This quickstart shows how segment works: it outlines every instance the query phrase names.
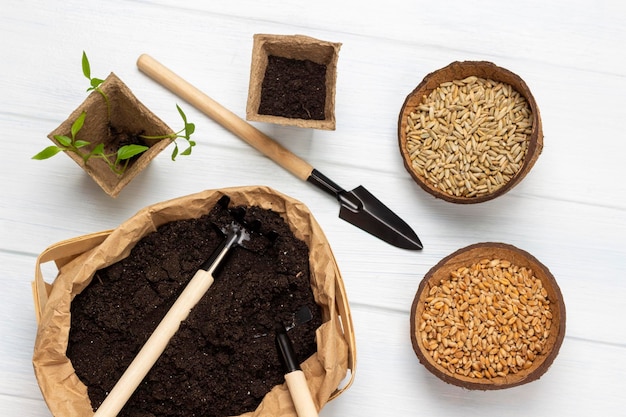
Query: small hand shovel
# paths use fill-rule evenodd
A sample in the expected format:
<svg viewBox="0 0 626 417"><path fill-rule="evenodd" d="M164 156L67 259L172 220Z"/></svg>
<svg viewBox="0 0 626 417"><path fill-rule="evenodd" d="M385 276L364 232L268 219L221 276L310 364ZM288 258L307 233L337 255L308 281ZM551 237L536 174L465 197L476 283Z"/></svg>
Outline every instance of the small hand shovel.
<svg viewBox="0 0 626 417"><path fill-rule="evenodd" d="M411 227L361 185L351 191L345 190L320 172L307 162L291 152L247 122L225 108L211 98L148 55L142 54L137 61L138 68L152 78L193 105L211 118L300 179L310 183L336 198L340 204L339 217L367 232L397 247L413 250L421 250L423 246L420 240Z"/></svg>
<svg viewBox="0 0 626 417"><path fill-rule="evenodd" d="M293 323L286 328L281 322L276 327L276 343L286 370L285 380L297 413L298 417L317 417L318 413L315 405L304 374L301 369L291 341L287 333L287 331L299 324L311 320L312 314L308 307L303 307L295 314Z"/></svg>
<svg viewBox="0 0 626 417"><path fill-rule="evenodd" d="M163 352L170 340L180 327L180 323L187 318L191 310L200 300L214 282L213 274L231 249L249 238L247 231L241 226L233 222L223 230L227 235L225 239L196 273L190 281L134 359L95 413L95 417L109 416L113 417L117 415L123 407Z"/></svg>

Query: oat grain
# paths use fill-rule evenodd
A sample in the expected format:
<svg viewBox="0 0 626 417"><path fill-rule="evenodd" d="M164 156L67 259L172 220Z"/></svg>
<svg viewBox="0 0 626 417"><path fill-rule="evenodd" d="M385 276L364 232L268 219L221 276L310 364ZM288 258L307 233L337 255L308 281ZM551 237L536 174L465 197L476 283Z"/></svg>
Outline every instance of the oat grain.
<svg viewBox="0 0 626 417"><path fill-rule="evenodd" d="M452 196L469 197L479 197L497 190L510 181L521 168L528 149L528 143L532 130L532 114L526 99L509 85L473 76L464 79L442 83L428 96L423 96L422 101L407 117L406 131L407 136L406 147L413 165L420 168L415 170L435 188ZM459 175L457 181L451 181L444 169L454 169ZM428 161L433 161L427 166L422 163L421 155L427 155ZM485 173L481 178L475 174L480 172Z"/></svg>

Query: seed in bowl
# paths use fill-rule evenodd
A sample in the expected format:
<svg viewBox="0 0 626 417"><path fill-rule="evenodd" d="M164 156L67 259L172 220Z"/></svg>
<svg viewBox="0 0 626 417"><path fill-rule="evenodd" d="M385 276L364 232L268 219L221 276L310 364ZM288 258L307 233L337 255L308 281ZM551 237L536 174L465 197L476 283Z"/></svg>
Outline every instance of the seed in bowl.
<svg viewBox="0 0 626 417"><path fill-rule="evenodd" d="M468 267L461 267L451 272L449 277L440 280L439 284L431 287L425 301L418 336L427 352L437 364L451 373L477 379L503 377L530 368L535 358L541 355L552 326L552 313L546 289L530 268L516 266L507 260L485 259Z"/></svg>
<svg viewBox="0 0 626 417"><path fill-rule="evenodd" d="M414 170L438 189L452 196L472 198L492 193L506 184L522 167L532 129L532 114L528 101L508 84L474 76L442 83L427 96L423 96L421 103L407 116L406 147Z"/></svg>

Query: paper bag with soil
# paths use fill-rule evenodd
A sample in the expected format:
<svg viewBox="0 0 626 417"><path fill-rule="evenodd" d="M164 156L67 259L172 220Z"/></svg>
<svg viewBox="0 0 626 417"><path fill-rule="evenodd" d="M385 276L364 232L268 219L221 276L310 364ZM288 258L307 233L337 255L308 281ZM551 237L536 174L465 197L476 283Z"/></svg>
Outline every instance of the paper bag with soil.
<svg viewBox="0 0 626 417"><path fill-rule="evenodd" d="M199 218L209 212L224 194L231 198L231 205L256 206L276 212L286 221L294 236L306 243L309 249L309 264L311 287L316 302L322 310L322 324L315 333L317 351L302 364L318 409L348 387L338 388L349 370L354 370L354 335L343 283L331 250L320 227L306 207L301 203L266 187L240 187L220 190L211 190L153 205L144 209L110 233L103 233L92 239L74 239L68 246L62 243L54 246L54 259L61 268L52 286L43 283L38 263L35 286L37 312L40 319L33 360L36 375L44 397L54 415L91 416L93 412L86 386L78 377L66 353L70 332L71 318L70 313L72 300L91 282L96 272L119 262L128 256L140 240L164 224L179 220ZM287 388L282 383L273 387L255 410L242 414L248 416L296 416ZM70 255L77 247L84 246L87 250L74 257ZM37 261L51 260L50 252ZM89 240L96 240L90 249Z"/></svg>

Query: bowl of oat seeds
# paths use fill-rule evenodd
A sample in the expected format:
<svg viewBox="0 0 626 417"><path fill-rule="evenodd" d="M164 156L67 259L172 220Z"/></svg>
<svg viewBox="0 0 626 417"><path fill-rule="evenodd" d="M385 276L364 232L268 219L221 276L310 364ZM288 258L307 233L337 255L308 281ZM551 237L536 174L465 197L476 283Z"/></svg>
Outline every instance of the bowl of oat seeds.
<svg viewBox="0 0 626 417"><path fill-rule="evenodd" d="M455 62L426 76L420 84L407 96L399 115L398 128L399 145L405 167L417 183L425 190L436 197L454 203L478 203L493 199L507 192L521 181L532 168L543 148L543 136L539 109L527 85L520 77L508 70L486 61Z"/></svg>
<svg viewBox="0 0 626 417"><path fill-rule="evenodd" d="M558 353L565 334L565 306L559 286L549 269L527 252L509 244L488 242L475 244L456 251L443 259L428 272L420 283L412 305L410 321L411 341L419 361L433 374L445 382L473 390L496 390L521 385L539 379L552 364Z"/></svg>

